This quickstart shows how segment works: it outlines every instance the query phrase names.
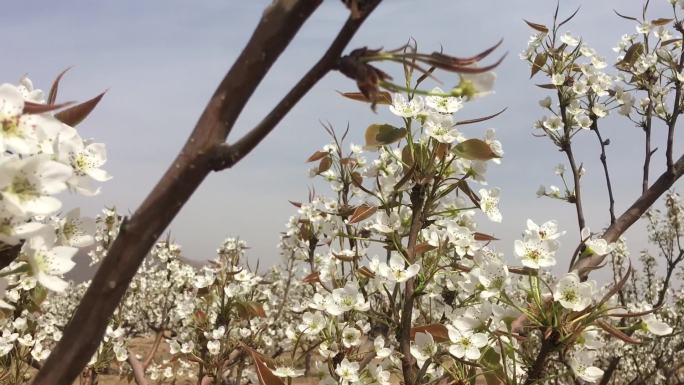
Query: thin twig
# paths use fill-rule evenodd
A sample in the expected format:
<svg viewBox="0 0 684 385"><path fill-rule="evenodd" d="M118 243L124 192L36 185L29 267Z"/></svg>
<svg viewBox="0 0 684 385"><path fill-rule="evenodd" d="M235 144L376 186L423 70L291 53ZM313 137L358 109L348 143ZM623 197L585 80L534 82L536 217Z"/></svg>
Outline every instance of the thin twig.
<svg viewBox="0 0 684 385"><path fill-rule="evenodd" d="M615 204L611 180L607 163L607 158L605 148L608 143L607 141L604 141L600 133L596 120L592 124L592 129L596 134L601 148L601 152L600 159L602 163L604 171L606 182L609 200L609 206L610 224L612 225L616 220L614 208Z"/></svg>

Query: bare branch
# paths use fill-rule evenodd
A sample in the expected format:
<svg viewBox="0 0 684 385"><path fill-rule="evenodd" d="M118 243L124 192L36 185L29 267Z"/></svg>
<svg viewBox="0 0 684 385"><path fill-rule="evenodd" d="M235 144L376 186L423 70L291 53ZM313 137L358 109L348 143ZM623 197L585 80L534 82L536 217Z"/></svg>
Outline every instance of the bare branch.
<svg viewBox="0 0 684 385"><path fill-rule="evenodd" d="M665 171L651 186L647 191L643 194L621 215L617 219L603 234L603 238L610 243L615 241L633 224L654 204L656 200L672 186L684 173L684 155L682 155L677 162L673 164L672 172ZM595 267L600 265L606 256L592 255L585 258L578 260L574 267L582 278L586 279L590 271Z"/></svg>
<svg viewBox="0 0 684 385"><path fill-rule="evenodd" d="M381 1L375 0L367 5L367 12L358 18L349 18L342 28L329 48L321 58L259 124L232 145L222 144L216 147L213 169L217 171L231 167L252 151L273 129L282 119L317 82L332 70L336 69L344 49L366 18Z"/></svg>
<svg viewBox="0 0 684 385"><path fill-rule="evenodd" d="M148 381L145 377L145 369L140 361L134 356L133 352L129 351L128 354L128 362L132 369L135 381L137 385L148 385Z"/></svg>
<svg viewBox="0 0 684 385"><path fill-rule="evenodd" d="M20 252L22 247L22 243L16 244L18 245L7 246L0 251L0 270L10 265L18 256Z"/></svg>
<svg viewBox="0 0 684 385"><path fill-rule="evenodd" d="M34 385L67 385L72 383L99 345L109 319L125 292L138 267L156 240L211 170L209 152L216 144L224 142L242 109L271 66L287 46L302 25L321 3L321 0L275 0L265 11L255 31L237 60L218 87L201 116L193 132L174 162L142 204L129 220L122 223L120 233L103 261L72 319L65 329L63 337L35 378Z"/></svg>
<svg viewBox="0 0 684 385"><path fill-rule="evenodd" d="M616 221L614 205L615 207L612 185L607 162L607 158L605 148L609 144L609 140L604 141L601 135L597 124L595 119L592 125L592 129L596 134L601 148L601 152L600 159L603 166L606 182L609 200L609 206L610 224L612 225Z"/></svg>

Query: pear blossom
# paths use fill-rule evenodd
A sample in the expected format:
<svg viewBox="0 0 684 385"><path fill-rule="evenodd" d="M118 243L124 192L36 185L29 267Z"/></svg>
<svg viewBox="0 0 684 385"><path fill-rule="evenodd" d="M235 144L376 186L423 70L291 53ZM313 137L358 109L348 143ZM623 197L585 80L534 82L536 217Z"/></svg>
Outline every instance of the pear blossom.
<svg viewBox="0 0 684 385"><path fill-rule="evenodd" d="M64 218L60 219L58 233L61 243L65 245L76 247L84 247L92 245L94 242L94 236L96 224L94 219L81 217L79 208L75 208L68 212Z"/></svg>
<svg viewBox="0 0 684 385"><path fill-rule="evenodd" d="M207 349L210 355L218 355L220 352L221 346L220 341L216 340L211 340L207 342Z"/></svg>
<svg viewBox="0 0 684 385"><path fill-rule="evenodd" d="M449 114L459 111L463 106L463 98L459 97L449 96L434 95L430 95L425 97L425 104L429 107L440 113L445 114ZM431 92L434 94L444 94L444 91L440 87L435 87Z"/></svg>
<svg viewBox="0 0 684 385"><path fill-rule="evenodd" d="M437 114L433 113L428 115L424 125L426 134L441 143L452 143L455 141L459 141L463 140L463 136L453 127L453 119L450 115Z"/></svg>
<svg viewBox="0 0 684 385"><path fill-rule="evenodd" d="M378 268L379 274L392 282L401 283L406 281L416 275L420 269L420 265L414 264L407 266L405 260L398 254L395 253L390 257L389 264L380 264Z"/></svg>
<svg viewBox="0 0 684 385"><path fill-rule="evenodd" d="M471 74L467 73L460 73L460 79L461 81L458 87L462 90L462 94L466 97L471 99L485 96L493 93L494 85L497 77L495 72L487 71L487 72Z"/></svg>
<svg viewBox="0 0 684 385"><path fill-rule="evenodd" d="M76 135L66 140L61 140L59 144L59 160L62 162L71 166L73 170L73 175L68 181L69 186L87 196L99 194L99 188L93 188L90 184L91 179L98 182L104 182L110 180L111 176L104 170L100 168L106 163L107 158L105 145L101 143L91 143L83 141L78 135Z"/></svg>
<svg viewBox="0 0 684 385"><path fill-rule="evenodd" d="M304 375L304 370L298 369L293 368L288 366L277 366L274 371L273 369L273 374L278 377L285 378L293 378L300 377Z"/></svg>
<svg viewBox="0 0 684 385"><path fill-rule="evenodd" d="M419 367L422 367L426 361L435 355L437 351L437 347L434 340L433 336L429 333L417 332L415 335L414 341L412 341L410 348L411 355L417 360Z"/></svg>
<svg viewBox="0 0 684 385"><path fill-rule="evenodd" d="M543 99L542 99L538 102L541 107L546 108L550 108L552 104L552 100L551 97L547 96Z"/></svg>
<svg viewBox="0 0 684 385"><path fill-rule="evenodd" d="M561 73L556 73L558 74L553 74L551 78L552 84L556 86L562 86L565 82L565 74Z"/></svg>
<svg viewBox="0 0 684 385"><path fill-rule="evenodd" d="M384 338L380 335L375 338L373 343L374 345L374 349L376 353L376 357L380 359L385 358L390 356L392 352L392 349L385 347L385 342Z"/></svg>
<svg viewBox="0 0 684 385"><path fill-rule="evenodd" d="M357 346L361 344L361 332L357 329L353 327L346 326L342 331L342 342L345 347L349 348L353 346Z"/></svg>
<svg viewBox="0 0 684 385"><path fill-rule="evenodd" d="M488 217L491 221L499 223L502 219L502 216L500 212L498 207L499 201L500 189L496 188L490 190L484 189L479 189L480 199L480 205L483 211Z"/></svg>
<svg viewBox="0 0 684 385"><path fill-rule="evenodd" d="M325 319L322 314L318 313L305 312L302 316L302 324L298 326L299 331L305 334L311 335L315 335L319 333L324 329L325 325Z"/></svg>
<svg viewBox="0 0 684 385"><path fill-rule="evenodd" d="M26 243L22 249L28 260L32 273L37 279L40 284L49 289L55 291L62 291L66 289L69 284L59 277L71 270L76 265L72 260L78 249L66 246L53 246L49 243L41 236L34 236Z"/></svg>
<svg viewBox="0 0 684 385"><path fill-rule="evenodd" d="M66 189L66 182L72 175L71 168L61 163L50 160L45 156L39 155L25 158L10 156L0 163L0 194L9 210L19 215L40 214L49 214L58 210L61 206L61 202L51 195L58 193Z"/></svg>
<svg viewBox="0 0 684 385"><path fill-rule="evenodd" d="M570 32L567 32L560 36L561 43L562 42L570 47L574 47L579 44L579 40L572 36Z"/></svg>
<svg viewBox="0 0 684 385"><path fill-rule="evenodd" d="M414 118L423 112L424 106L424 101L421 96L416 96L409 101L403 94L396 93L392 95L392 103L389 107L390 111L394 114L401 117L408 118Z"/></svg>
<svg viewBox="0 0 684 385"><path fill-rule="evenodd" d="M592 120L588 115L584 113L581 113L574 116L575 121L579 126L581 129L588 130L590 129L592 124Z"/></svg>
<svg viewBox="0 0 684 385"><path fill-rule="evenodd" d="M26 239L32 235L40 231L44 228L45 224L35 221L29 221L6 210L0 206L0 242L9 245L17 245L22 239Z"/></svg>
<svg viewBox="0 0 684 385"><path fill-rule="evenodd" d="M9 151L20 154L28 154L34 152L36 149L37 132L36 131L37 124L33 121L37 117L34 115L23 114L24 104L24 98L21 92L13 85L5 83L0 86L0 152Z"/></svg>
<svg viewBox="0 0 684 385"><path fill-rule="evenodd" d="M593 366L596 353L593 351L581 350L573 353L570 357L569 364L576 376L587 382L595 382L602 378L604 372L600 368Z"/></svg>
<svg viewBox="0 0 684 385"><path fill-rule="evenodd" d="M350 281L345 287L332 290L331 300L324 309L331 315L340 315L345 312L352 310L361 311L365 311L369 309L369 303L365 301L362 294L358 292L357 287Z"/></svg>
<svg viewBox="0 0 684 385"><path fill-rule="evenodd" d="M558 223L554 220L550 220L540 225L538 225L529 218L526 223L527 227L525 231L525 235L529 237L537 237L541 240L552 240L556 239L565 234L565 231L559 232L558 229Z"/></svg>
<svg viewBox="0 0 684 385"><path fill-rule="evenodd" d="M588 307L592 302L592 297L594 289L594 285L590 282L580 282L579 276L574 271L567 274L557 283L556 288L553 294L554 300L558 301L564 308L576 311L581 311Z"/></svg>
<svg viewBox="0 0 684 385"><path fill-rule="evenodd" d="M666 323L658 320L654 313L651 313L642 317L643 325L646 330L651 333L658 336L662 336L672 334L673 328Z"/></svg>
<svg viewBox="0 0 684 385"><path fill-rule="evenodd" d="M457 358L464 358L470 360L475 360L479 359L481 354L480 349L488 344L488 339L486 335L482 333L475 333L469 330L462 330L457 328L452 325L447 325L448 333L451 343L448 351Z"/></svg>
<svg viewBox="0 0 684 385"><path fill-rule="evenodd" d="M342 384L347 385L351 383L356 383L359 379L359 363L355 362L351 362L345 357L337 366L335 369L335 373L339 376Z"/></svg>
<svg viewBox="0 0 684 385"><path fill-rule="evenodd" d="M516 240L514 243L514 251L517 256L521 258L521 262L524 266L535 269L542 267L549 267L556 264L556 260L554 257L555 252L558 248L558 243L553 240L542 240L531 236L529 239L523 240Z"/></svg>
<svg viewBox="0 0 684 385"><path fill-rule="evenodd" d="M553 116L549 118L544 120L542 124L546 128L550 130L555 131L560 129L563 127L563 123L560 117L558 116Z"/></svg>
<svg viewBox="0 0 684 385"><path fill-rule="evenodd" d="M614 244L609 244L605 239L601 238L596 238L592 237L589 228L582 228L581 235L582 239L584 239L584 243L586 248L584 253L588 253L602 256L612 252L615 246Z"/></svg>
<svg viewBox="0 0 684 385"><path fill-rule="evenodd" d="M377 231L382 233L389 234L401 228L401 219L398 213L393 211L388 215L385 211L381 211L376 214L376 221L371 227Z"/></svg>

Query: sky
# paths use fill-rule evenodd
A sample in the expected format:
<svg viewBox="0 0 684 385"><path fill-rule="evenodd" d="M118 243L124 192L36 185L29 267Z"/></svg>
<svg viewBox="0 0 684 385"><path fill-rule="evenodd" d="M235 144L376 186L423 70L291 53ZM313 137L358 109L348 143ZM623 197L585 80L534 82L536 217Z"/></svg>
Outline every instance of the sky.
<svg viewBox="0 0 684 385"><path fill-rule="evenodd" d="M0 67L1 82L14 82L27 73L38 88L49 89L52 79L63 69L73 66L61 83L61 100L85 100L107 89L106 97L79 129L82 135L107 144L109 159L106 168L114 177L95 198L64 196L65 209L80 205L84 214L94 216L104 207L116 207L122 215L133 212L158 180L185 141L211 94L244 46L268 1L185 0L51 1L26 0L4 3L0 21L5 36ZM512 244L524 228L527 217L539 223L554 218L567 232L559 259L568 258L579 237L573 205L535 196L537 186L561 183L553 173L554 165L566 159L546 139L533 137L532 123L544 114L537 102L549 93L535 86L542 78L529 79L529 66L518 58L532 32L522 19L545 24L551 21L556 2L545 0L385 0L363 26L348 47L397 48L413 37L425 53L443 49L448 54L467 56L479 52L504 38L503 46L492 56L509 53L499 68L495 94L468 104L457 115L465 119L487 115L507 107L505 114L488 122L462 128L468 137L481 137L487 127L495 128L506 152L501 165L489 167L489 185L502 188L503 224L489 223L482 217L480 230L499 237L496 248L512 256ZM304 201L312 184L305 159L329 141L319 122L329 122L340 131L349 124L351 142L362 143L364 130L369 124L399 121L381 107L376 115L365 104L342 99L336 91L356 91L353 82L334 72L313 88L261 145L234 168L210 175L168 229L173 239L182 245L185 257L200 261L210 259L225 236L238 236L249 243L251 262L260 259L264 265L280 262L277 246L279 234L295 209L287 200ZM326 0L304 26L251 98L228 140L234 139L256 124L323 53L348 14L339 0ZM566 27L612 62L616 55L611 49L624 33L634 32L634 23L618 18L612 10L638 16L641 1L607 0L595 1L562 0L560 15L569 15L580 5L580 13ZM628 207L640 192L643 133L616 113L602 122L602 134L612 141L607 149L618 214ZM576 156L588 171L584 180L585 214L589 227L596 232L608 224L607 198L599 156L600 150L594 135L582 135L576 142ZM636 226L625 235L634 255L647 244L643 226ZM653 0L649 18L668 17L669 3L665 0ZM658 175L664 168L664 150L657 150L651 175ZM437 75L447 85L458 82L452 73ZM654 136L662 143L664 127L657 127ZM398 67L383 66L389 73L401 76ZM684 149L676 140L676 151ZM329 192L319 185L317 192Z"/></svg>

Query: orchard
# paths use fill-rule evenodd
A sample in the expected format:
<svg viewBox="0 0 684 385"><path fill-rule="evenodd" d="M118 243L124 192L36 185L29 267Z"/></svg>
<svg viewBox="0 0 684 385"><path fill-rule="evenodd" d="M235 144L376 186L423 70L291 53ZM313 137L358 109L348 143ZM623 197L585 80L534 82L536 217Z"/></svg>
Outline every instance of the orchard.
<svg viewBox="0 0 684 385"><path fill-rule="evenodd" d="M684 110L684 1L666 0L668 13L651 12L649 1L614 12L627 28L616 32L615 52L598 52L572 23L584 14L558 5L545 20L524 20L531 35L523 52L505 55L501 41L471 56L422 51L414 39L395 49L346 46L382 0L344 0L337 10L349 16L327 50L272 110L242 136L231 132L248 99L322 0L275 0L267 7L248 42L207 103L183 148L145 200L130 214L105 206L97 218L82 217L80 208L64 203L65 193L86 201L116 181L107 171L107 146L82 134L82 127L107 99L104 93L80 103L60 100L66 70L42 90L27 77L0 86L0 384L68 385L73 384L323 385L598 384L681 384L684 380L684 297L682 282L684 254L684 205L676 190L684 165L677 121ZM309 90L331 71L347 76L349 89L333 97L364 104L378 122L365 127L323 125L330 141L308 151L309 174L318 187L293 205L277 243L278 264L256 264L245 239L236 234L217 246L215 258L198 267L165 230L200 185L214 173L236 166L272 131ZM546 92L529 121L530 146L550 146L563 156L564 163L548 166L558 183L537 188L537 198L573 208L574 221L558 221L550 211L545 217L511 218L505 216L506 194L486 172L506 161L506 143L496 138L506 112L493 107L487 116L464 118L473 101L484 104L497 87L497 70L503 60L523 60L529 71L505 76L530 77L529 86ZM630 173L641 192L618 209L612 171L624 165L606 155L614 146L603 123L609 118L644 135L633 153L644 166ZM78 253L86 254L98 270L90 281L75 282L65 279ZM484 225L510 220L524 224L509 245L483 229ZM646 230L650 248L630 251L623 234L638 221ZM586 169L600 174L606 196L585 193ZM591 139L596 157L579 159L578 140ZM538 182L521 171L519 183L529 185L532 195ZM603 217L603 228L588 228L587 218ZM606 203L600 214L586 208L591 201ZM350 141L352 132L362 132L363 144Z"/></svg>

